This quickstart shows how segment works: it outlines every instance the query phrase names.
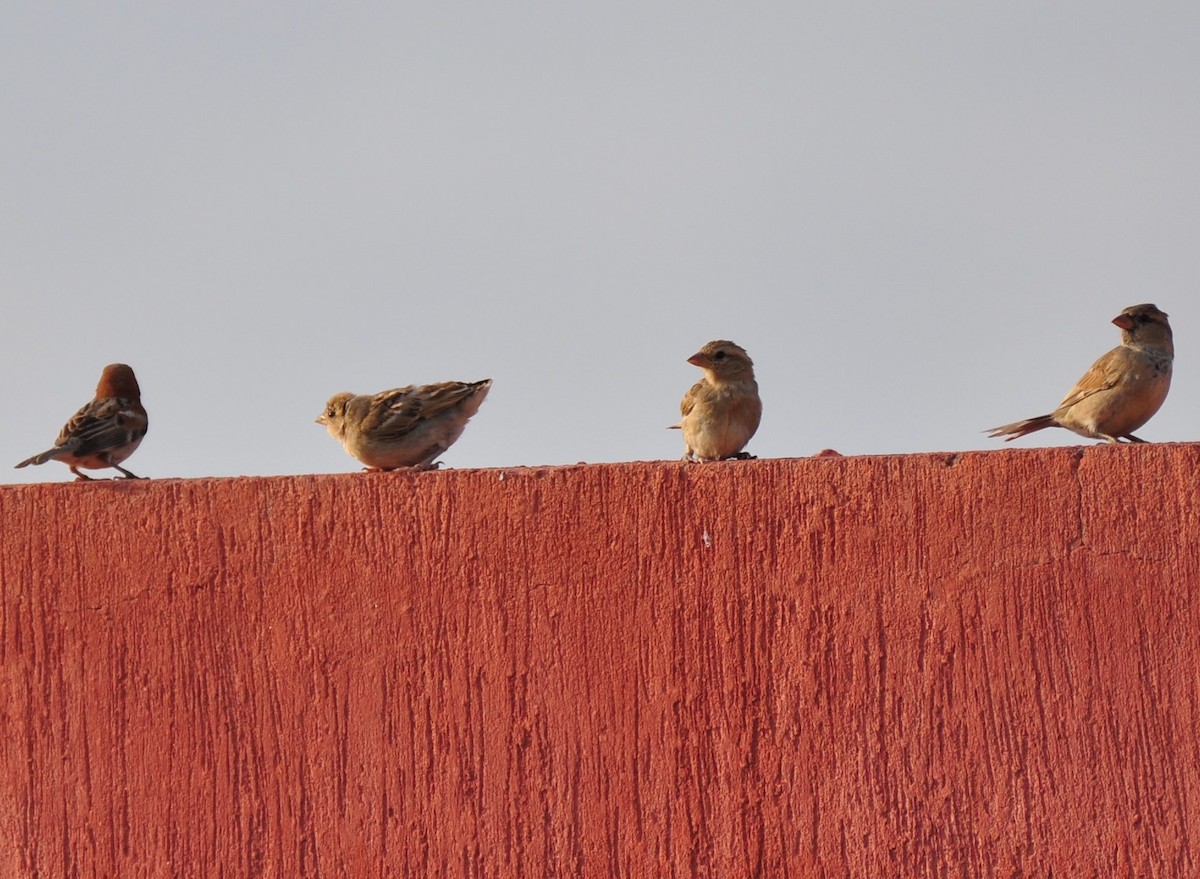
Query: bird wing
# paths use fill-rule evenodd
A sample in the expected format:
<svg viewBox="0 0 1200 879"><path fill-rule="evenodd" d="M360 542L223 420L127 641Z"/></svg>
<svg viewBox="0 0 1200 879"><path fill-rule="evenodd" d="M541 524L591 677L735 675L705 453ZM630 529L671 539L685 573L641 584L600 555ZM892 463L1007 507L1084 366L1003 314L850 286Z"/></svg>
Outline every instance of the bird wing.
<svg viewBox="0 0 1200 879"><path fill-rule="evenodd" d="M1080 379L1058 406L1058 410L1069 408L1096 393L1114 388L1121 383L1128 373L1130 366L1130 357L1136 353L1125 347L1117 347L1100 357Z"/></svg>
<svg viewBox="0 0 1200 879"><path fill-rule="evenodd" d="M411 386L377 394L372 403L372 415L377 426L375 436L377 440L399 439L411 432L419 423L433 419L457 406L476 393L481 383L450 381L421 386L415 389Z"/></svg>
<svg viewBox="0 0 1200 879"><path fill-rule="evenodd" d="M56 442L56 448L68 449L76 456L86 456L122 447L130 442L135 435L144 434L147 423L146 416L132 409L128 401L115 398L95 399L80 409L64 426Z"/></svg>
<svg viewBox="0 0 1200 879"><path fill-rule="evenodd" d="M692 411L705 387L705 382L702 380L694 384L685 395L682 400L680 406L682 417L686 418Z"/></svg>
<svg viewBox="0 0 1200 879"><path fill-rule="evenodd" d="M402 387L383 391L371 396L366 407L366 412L359 426L360 431L373 434L378 431L394 417L396 412L402 409L406 399L413 391L415 386L409 385ZM360 407L362 398L356 398L355 403Z"/></svg>

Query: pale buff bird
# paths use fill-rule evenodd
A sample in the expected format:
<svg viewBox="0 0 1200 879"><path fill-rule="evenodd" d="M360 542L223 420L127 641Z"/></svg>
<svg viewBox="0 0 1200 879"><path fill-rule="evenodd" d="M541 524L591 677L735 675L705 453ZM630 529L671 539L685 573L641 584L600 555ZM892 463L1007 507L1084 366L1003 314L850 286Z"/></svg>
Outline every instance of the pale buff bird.
<svg viewBox="0 0 1200 879"><path fill-rule="evenodd" d="M42 464L50 460L58 460L68 465L77 480L91 480L77 468L94 469L114 468L130 479L140 478L119 465L138 448L148 429L148 417L140 398L140 389L132 369L124 364L112 364L105 367L98 383L94 399L78 410L61 430L53 448L20 462L15 468Z"/></svg>
<svg viewBox="0 0 1200 879"><path fill-rule="evenodd" d="M1117 443L1123 438L1133 442L1145 442L1131 433L1146 423L1158 410L1166 398L1170 386L1174 351L1172 334L1167 315L1151 303L1127 307L1111 322L1121 329L1122 343L1098 359L1065 397L1054 412L991 429L986 433L994 437L1005 436L1007 441L1047 427L1063 427L1085 437Z"/></svg>
<svg viewBox="0 0 1200 879"><path fill-rule="evenodd" d="M752 458L742 450L756 432L761 419L762 407L751 359L744 349L730 341L716 340L708 343L687 361L703 370L705 376L689 390L681 402L682 421L670 427L682 430L685 443L684 461L716 461L731 458Z"/></svg>
<svg viewBox="0 0 1200 879"><path fill-rule="evenodd" d="M469 383L451 381L420 386L411 386L384 391L374 395L357 395L345 392L332 396L316 422L326 426L330 434L342 444L347 453L361 461L370 470L390 470L402 467L410 467L421 470L435 468L434 461L460 437L468 421L477 411L489 392L492 379Z"/></svg>

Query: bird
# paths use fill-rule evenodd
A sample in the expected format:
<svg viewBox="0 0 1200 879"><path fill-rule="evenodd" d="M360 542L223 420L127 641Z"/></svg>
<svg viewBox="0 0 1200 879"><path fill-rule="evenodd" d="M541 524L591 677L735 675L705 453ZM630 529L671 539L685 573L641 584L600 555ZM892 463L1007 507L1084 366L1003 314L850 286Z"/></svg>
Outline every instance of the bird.
<svg viewBox="0 0 1200 879"><path fill-rule="evenodd" d="M148 430L148 415L141 402L140 387L130 366L117 363L104 368L96 389L95 398L77 411L63 427L53 447L17 464L16 468L42 464L50 460L58 460L67 464L77 480L90 481L91 477L81 473L78 468L94 469L115 468L127 479L141 478L119 465L137 449Z"/></svg>
<svg viewBox="0 0 1200 879"><path fill-rule="evenodd" d="M685 443L685 451L682 460L686 462L707 462L733 458L748 459L754 457L742 450L756 432L761 419L762 405L754 375L752 360L742 347L728 340L714 340L705 345L686 361L704 370L704 377L687 392L681 402L682 420L669 428L682 430Z"/></svg>
<svg viewBox="0 0 1200 879"><path fill-rule="evenodd" d="M476 413L492 386L491 378L473 382L451 381L391 389L372 395L358 395L348 392L339 393L330 398L316 423L325 425L329 433L342 444L347 453L364 464L366 470L385 471L405 467L419 470L436 469L435 460L460 437L469 419Z"/></svg>
<svg viewBox="0 0 1200 879"><path fill-rule="evenodd" d="M1127 307L1111 322L1121 329L1121 344L1099 358L1079 380L1053 412L990 429L986 433L992 437L1004 437L1008 441L1048 427L1063 427L1085 437L1116 444L1122 439L1137 443L1146 442L1131 433L1145 424L1161 408L1170 387L1174 351L1172 334L1167 315L1152 303Z"/></svg>

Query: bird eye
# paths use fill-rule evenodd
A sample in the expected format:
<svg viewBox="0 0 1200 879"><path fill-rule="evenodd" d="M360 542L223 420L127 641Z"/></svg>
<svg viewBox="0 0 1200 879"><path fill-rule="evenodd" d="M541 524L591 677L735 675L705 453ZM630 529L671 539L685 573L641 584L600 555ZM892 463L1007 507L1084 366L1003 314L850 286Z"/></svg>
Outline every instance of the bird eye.
<svg viewBox="0 0 1200 879"><path fill-rule="evenodd" d="M714 359L719 360L725 359L727 353L723 350L720 350L714 355Z"/></svg>

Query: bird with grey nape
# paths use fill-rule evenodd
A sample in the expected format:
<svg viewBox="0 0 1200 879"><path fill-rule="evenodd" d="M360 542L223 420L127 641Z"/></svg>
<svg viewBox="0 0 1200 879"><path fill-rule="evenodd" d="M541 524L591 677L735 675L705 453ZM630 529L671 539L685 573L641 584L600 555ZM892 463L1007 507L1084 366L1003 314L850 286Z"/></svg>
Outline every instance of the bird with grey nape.
<svg viewBox="0 0 1200 879"><path fill-rule="evenodd" d="M993 437L1003 436L1008 441L1048 427L1063 427L1085 437L1117 443L1123 439L1136 443L1145 442L1133 434L1157 412L1166 398L1171 382L1174 348L1168 315L1151 303L1125 308L1112 322L1121 329L1121 344L1098 359L1076 384L1053 412L990 429L987 434Z"/></svg>
<svg viewBox="0 0 1200 879"><path fill-rule="evenodd" d="M325 425L329 433L342 444L346 452L364 464L368 470L393 470L401 467L422 470L436 468L435 460L461 436L469 419L476 413L492 386L492 379L473 382L453 381L391 389L372 395L361 395L345 392L332 396L316 422Z"/></svg>

